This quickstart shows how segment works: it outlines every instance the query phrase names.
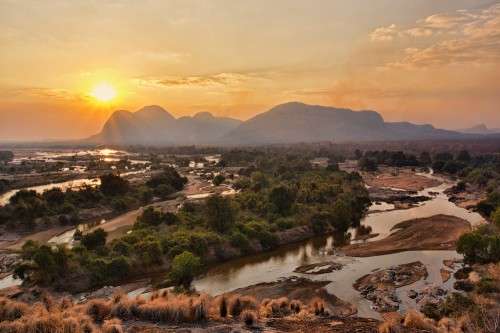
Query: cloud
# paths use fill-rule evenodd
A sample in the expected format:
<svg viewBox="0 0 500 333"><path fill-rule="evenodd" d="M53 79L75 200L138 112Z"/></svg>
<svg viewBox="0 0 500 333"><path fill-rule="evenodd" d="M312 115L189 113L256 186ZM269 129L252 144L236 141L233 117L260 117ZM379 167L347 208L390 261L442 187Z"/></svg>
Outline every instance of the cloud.
<svg viewBox="0 0 500 333"><path fill-rule="evenodd" d="M397 35L398 34L397 27L394 23L390 25L385 27L380 27L376 29L370 34L370 38L372 42L383 42L392 41Z"/></svg>
<svg viewBox="0 0 500 333"><path fill-rule="evenodd" d="M424 38L434 36L422 42L424 46L416 48L412 45L404 48L402 58L389 64L388 67L409 68L418 68L466 63L478 65L492 63L500 63L500 4L496 4L485 9L472 11L461 10L451 14L435 14L417 22L416 26L399 31L391 31L391 36L407 36Z"/></svg>
<svg viewBox="0 0 500 333"><path fill-rule="evenodd" d="M209 87L234 86L247 81L253 77L252 75L237 73L216 73L218 74L189 76L169 76L160 78L156 77L138 78L134 80L139 85L151 87L159 87L163 88L168 87Z"/></svg>

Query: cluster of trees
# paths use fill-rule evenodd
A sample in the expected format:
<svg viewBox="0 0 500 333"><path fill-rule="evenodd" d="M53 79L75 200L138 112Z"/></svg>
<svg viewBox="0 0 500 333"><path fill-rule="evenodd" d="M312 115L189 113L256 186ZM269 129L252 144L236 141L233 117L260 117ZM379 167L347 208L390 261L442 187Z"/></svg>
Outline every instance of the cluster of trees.
<svg viewBox="0 0 500 333"><path fill-rule="evenodd" d="M462 150L455 154L448 152L442 152L430 155L430 153L425 151L420 153L418 157L414 154L401 151L389 151L385 150L379 151L369 151L363 152L357 149L355 153L355 158L358 159L360 168L364 171L376 171L379 165L384 165L396 167L431 167L437 172L442 172L455 175L471 164L475 165L482 162L481 157L472 157L467 150Z"/></svg>
<svg viewBox="0 0 500 333"><path fill-rule="evenodd" d="M149 180L145 186L133 186L125 179L115 174L107 174L100 177L100 185L96 187L86 186L81 189L63 191L59 188L54 188L41 193L31 190L21 190L11 197L8 204L0 208L0 223L7 224L11 229L19 228L32 229L37 226L50 225L55 223L66 224L76 224L79 220L79 211L83 209L96 208L110 208L117 212L122 212L149 202L153 199L155 195L161 198L182 189L187 180L179 175L173 168L166 168L163 172Z"/></svg>
<svg viewBox="0 0 500 333"><path fill-rule="evenodd" d="M170 268L168 279L171 283L188 286L192 279L207 262L227 259L231 256L273 249L278 245L278 232L297 226L310 226L316 233L337 232L343 234L350 228L358 225L370 202L365 188L359 175L346 173L333 168L320 170L312 169L308 160L299 156L269 154L259 157L254 166L243 172L239 179L240 192L233 197L212 196L201 202L185 202L177 213L164 212L150 208L145 209L138 218L131 233L107 243L103 241L105 234L96 232L91 235L84 235L79 245L68 251L71 263L61 279L65 281L78 274L84 276L77 281L91 281L92 285L106 283L119 276L116 272L120 272L122 278L160 267L168 263ZM167 174L150 180L147 185L154 189L165 183L164 179L173 179L169 185L181 187L184 181L173 175ZM21 275L29 278L43 276L39 271L44 266L35 266ZM31 253L26 253L25 264L34 259ZM108 272L111 278L99 280L104 272ZM115 262L115 258L120 258L120 263Z"/></svg>
<svg viewBox="0 0 500 333"><path fill-rule="evenodd" d="M14 157L14 155L12 151L0 151L0 162L2 163L6 163L12 161Z"/></svg>

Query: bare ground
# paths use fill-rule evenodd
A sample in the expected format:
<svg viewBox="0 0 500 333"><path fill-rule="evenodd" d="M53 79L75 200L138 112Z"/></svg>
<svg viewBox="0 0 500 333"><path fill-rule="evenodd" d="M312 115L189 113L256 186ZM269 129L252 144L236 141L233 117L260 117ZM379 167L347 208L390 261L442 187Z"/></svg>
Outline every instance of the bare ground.
<svg viewBox="0 0 500 333"><path fill-rule="evenodd" d="M461 235L471 230L470 224L466 221L457 217L446 215L436 215L426 218L421 218L404 221L395 225L391 230L396 230L389 236L381 240L365 243L347 245L343 249L346 255L357 257L364 257L380 255L413 250L447 250L454 249L456 242Z"/></svg>
<svg viewBox="0 0 500 333"><path fill-rule="evenodd" d="M410 169L404 168L384 168L379 171L367 173L367 172L362 173L363 178L369 186L381 188L393 188L410 191L419 191L431 187L439 186L442 182L438 180L419 175Z"/></svg>

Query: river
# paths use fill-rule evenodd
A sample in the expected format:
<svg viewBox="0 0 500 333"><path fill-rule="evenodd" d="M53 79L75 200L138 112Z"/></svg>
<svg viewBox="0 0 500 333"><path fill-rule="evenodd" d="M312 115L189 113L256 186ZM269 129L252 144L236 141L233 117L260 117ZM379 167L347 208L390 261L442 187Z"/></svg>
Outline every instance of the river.
<svg viewBox="0 0 500 333"><path fill-rule="evenodd" d="M420 260L426 267L429 274L427 278L405 287L399 288L397 292L402 302L400 309L404 309L413 305L411 300L406 296L406 291L413 288L420 289L428 285L440 285L447 289L452 289L453 277L443 286L439 271L442 266L443 260L461 258L457 251L408 251L399 253L361 258L348 257L335 250L333 236L312 239L304 242L281 247L275 251L241 258L214 266L202 277L193 282L193 286L199 291L214 295L220 294L261 282L271 282L283 277L302 275L293 272L295 268L306 264L330 261L335 261L345 265L343 269L329 273L318 275L303 275L314 280L333 281L325 287L327 291L357 306L359 316L381 319L379 313L371 309L370 302L363 298L352 286L355 280L376 269L383 269L392 266ZM404 210L392 210L393 206L385 204L379 205L374 204L370 207L368 215L362 220L362 224L371 227L373 232L380 235L370 241L387 237L390 233L390 229L397 223L410 219L427 217L438 214L444 214L456 216L468 221L473 225L477 225L485 221L480 215L457 206L449 201L444 191L454 184L443 179L438 178L445 181L442 185L419 191L417 195L430 195L432 199L424 202L415 207ZM0 286L12 285L15 281L10 277L0 281ZM67 235L62 234L60 241L64 242ZM431 174L426 174L427 177L436 177Z"/></svg>
<svg viewBox="0 0 500 333"><path fill-rule="evenodd" d="M383 269L392 266L420 260L426 267L429 274L427 278L405 287L398 289L398 295L402 301L401 310L411 306L412 302L406 295L406 291L412 288L420 289L428 285L441 285L446 289L451 289L453 284L453 278L443 285L439 271L444 259L455 259L461 256L455 251L408 251L399 253L361 258L357 258L345 256L335 250L333 237L323 237L283 247L273 252L242 258L214 266L202 277L193 282L194 287L200 291L215 295L262 282L272 282L282 277L301 276L302 274L292 272L295 268L306 264L330 261L335 261L346 265L343 269L329 273L318 275L303 275L308 278L315 280L333 281L325 287L327 291L357 306L359 316L380 319L380 314L371 309L370 302L363 298L352 286L357 279L375 269ZM395 224L410 219L428 217L438 214L445 214L459 217L468 221L473 225L481 223L485 220L478 214L459 207L449 201L444 191L453 184L440 178L438 179L446 182L439 186L419 191L418 195L429 195L433 192L438 193L430 200L422 203L415 207L404 210L389 210L368 214L361 223L372 228L373 233L379 233L379 236L369 241L385 238L390 234L390 230ZM373 205L370 210L379 210L381 205ZM427 177L437 177L431 174L426 174Z"/></svg>

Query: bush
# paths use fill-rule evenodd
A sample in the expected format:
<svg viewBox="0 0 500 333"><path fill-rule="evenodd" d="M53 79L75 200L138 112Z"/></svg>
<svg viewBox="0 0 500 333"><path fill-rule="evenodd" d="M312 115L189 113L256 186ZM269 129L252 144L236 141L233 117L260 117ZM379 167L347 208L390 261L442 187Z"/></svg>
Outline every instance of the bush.
<svg viewBox="0 0 500 333"><path fill-rule="evenodd" d="M86 248L89 250L94 250L105 245L106 243L107 232L106 232L101 228L99 228L94 231L88 234L83 235L81 240L81 244Z"/></svg>
<svg viewBox="0 0 500 333"><path fill-rule="evenodd" d="M100 177L101 184L99 188L102 193L107 196L113 196L124 195L129 191L130 187L128 181L118 176L112 174L108 174Z"/></svg>
<svg viewBox="0 0 500 333"><path fill-rule="evenodd" d="M177 285L181 285L187 288L189 288L190 285L195 276L200 273L202 266L200 258L194 255L190 251L185 251L178 255L173 259L171 269L169 273L169 280L173 283Z"/></svg>
<svg viewBox="0 0 500 333"><path fill-rule="evenodd" d="M219 186L220 185L225 181L225 177L219 174L220 175L215 176L212 181L215 186Z"/></svg>

